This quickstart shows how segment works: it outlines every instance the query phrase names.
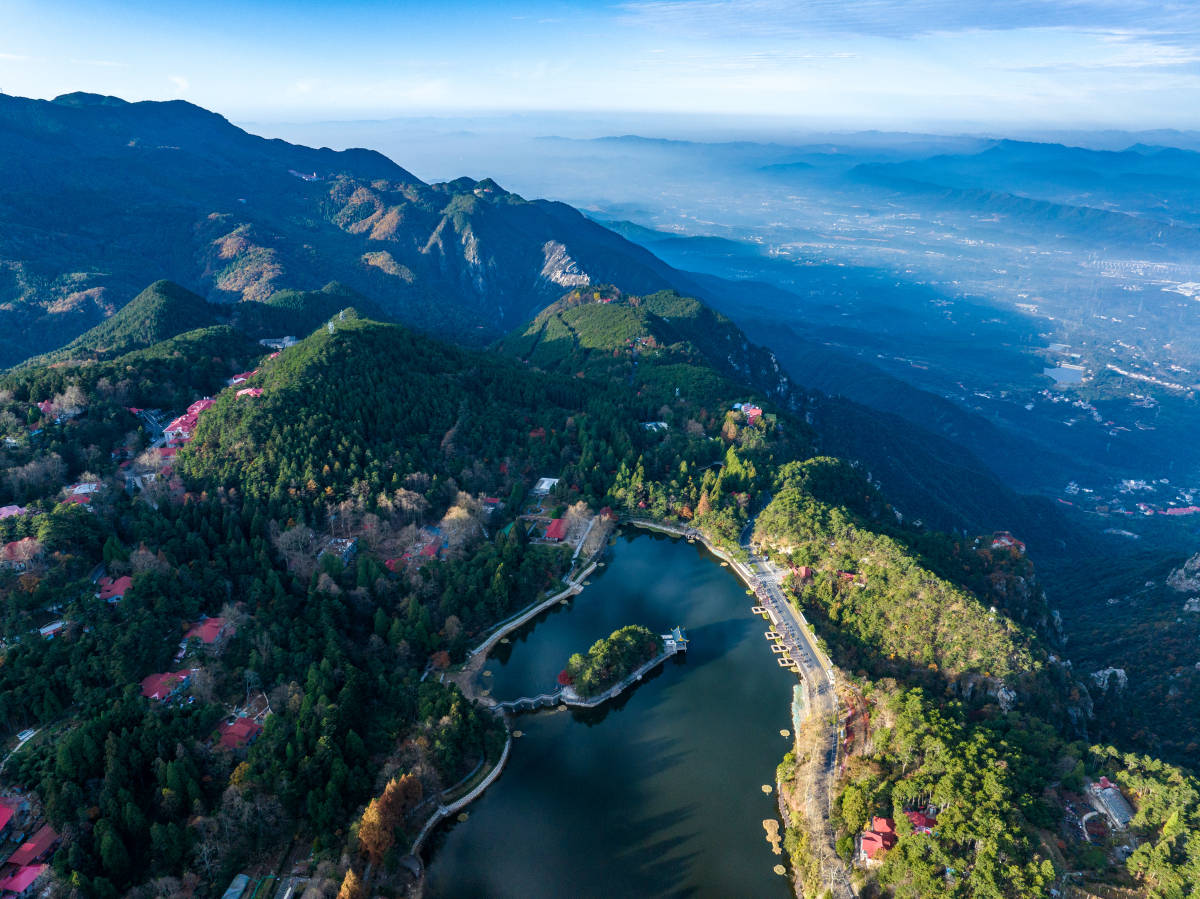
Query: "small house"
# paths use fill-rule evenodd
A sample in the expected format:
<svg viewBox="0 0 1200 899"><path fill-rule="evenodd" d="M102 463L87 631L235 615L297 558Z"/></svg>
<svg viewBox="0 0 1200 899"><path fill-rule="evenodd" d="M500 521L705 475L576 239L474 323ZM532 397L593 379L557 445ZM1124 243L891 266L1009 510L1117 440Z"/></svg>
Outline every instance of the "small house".
<svg viewBox="0 0 1200 899"><path fill-rule="evenodd" d="M531 491L532 496L545 496L549 494L559 482L559 479L543 477L539 479Z"/></svg>
<svg viewBox="0 0 1200 899"><path fill-rule="evenodd" d="M203 645L209 647L215 647L232 632L224 617L206 617L192 624L185 633L183 639L180 643L176 659L181 659L185 653L188 641L193 639L197 640Z"/></svg>
<svg viewBox="0 0 1200 899"><path fill-rule="evenodd" d="M1109 819L1116 830L1125 830L1136 813L1119 788L1105 777L1101 777L1099 783L1091 784L1090 789L1100 808Z"/></svg>
<svg viewBox="0 0 1200 899"><path fill-rule="evenodd" d="M561 542L565 539L567 531L567 523L565 518L558 518L551 521L547 528L545 535L545 539L557 542Z"/></svg>
<svg viewBox="0 0 1200 899"><path fill-rule="evenodd" d="M121 600L132 585L132 577L127 575L118 578L104 577L98 583L100 589L96 597L110 603L115 603Z"/></svg>
<svg viewBox="0 0 1200 899"><path fill-rule="evenodd" d="M896 834L893 819L875 816L872 820L871 828L865 831L861 837L861 846L863 854L870 860L875 860L884 852L894 847L898 839Z"/></svg>
<svg viewBox="0 0 1200 899"><path fill-rule="evenodd" d="M234 375L227 382L228 386L235 386L244 383L259 372L257 368L256 370L239 373Z"/></svg>
<svg viewBox="0 0 1200 899"><path fill-rule="evenodd" d="M247 397L254 398L261 397L263 393L262 388L254 387L250 388L245 388L241 389L236 392L236 397Z"/></svg>
<svg viewBox="0 0 1200 899"><path fill-rule="evenodd" d="M28 840L19 847L8 859L6 864L22 867L35 864L47 860L60 841L58 833L48 824L41 828Z"/></svg>
<svg viewBox="0 0 1200 899"><path fill-rule="evenodd" d="M264 727L250 718L239 717L231 721L223 722L218 729L220 734L219 745L225 748L232 749L242 748L253 744L261 733Z"/></svg>
<svg viewBox="0 0 1200 899"><path fill-rule="evenodd" d="M171 699L187 687L190 682L191 672L186 669L175 672L160 673L149 675L141 681L141 692L144 697L161 702Z"/></svg>
<svg viewBox="0 0 1200 899"><path fill-rule="evenodd" d="M921 811L906 811L905 814L912 825L914 832L918 833L931 834L937 823L936 818Z"/></svg>
<svg viewBox="0 0 1200 899"><path fill-rule="evenodd" d="M38 864L21 866L10 876L0 881L0 895L12 895L20 897L30 895L34 885L48 867L46 864Z"/></svg>
<svg viewBox="0 0 1200 899"><path fill-rule="evenodd" d="M998 531L993 534L993 538L991 546L992 550L1007 550L1016 549L1019 554L1024 554L1026 550L1025 544L1021 541L1017 539L1008 531Z"/></svg>

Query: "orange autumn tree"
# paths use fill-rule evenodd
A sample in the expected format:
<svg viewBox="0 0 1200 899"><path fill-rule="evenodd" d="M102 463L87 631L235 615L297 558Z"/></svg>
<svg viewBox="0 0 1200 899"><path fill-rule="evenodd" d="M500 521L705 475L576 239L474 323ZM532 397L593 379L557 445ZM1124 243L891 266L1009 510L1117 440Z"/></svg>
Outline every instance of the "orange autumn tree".
<svg viewBox="0 0 1200 899"><path fill-rule="evenodd" d="M359 842L362 850L374 864L379 864L390 848L394 845L396 828L403 824L404 817L422 800L423 791L419 780L410 773L390 780L381 796L371 801L364 812L359 825Z"/></svg>
<svg viewBox="0 0 1200 899"><path fill-rule="evenodd" d="M385 822L394 828L401 825L405 816L423 799L423 791L420 781L410 773L393 779L387 785L380 799L382 816Z"/></svg>
<svg viewBox="0 0 1200 899"><path fill-rule="evenodd" d="M378 865L395 841L394 827L387 824L381 810L381 801L377 798L369 803L360 820L358 836L361 849L372 863Z"/></svg>
<svg viewBox="0 0 1200 899"><path fill-rule="evenodd" d="M361 881L355 872L352 868L347 871L338 892L337 899L363 899L364 893Z"/></svg>

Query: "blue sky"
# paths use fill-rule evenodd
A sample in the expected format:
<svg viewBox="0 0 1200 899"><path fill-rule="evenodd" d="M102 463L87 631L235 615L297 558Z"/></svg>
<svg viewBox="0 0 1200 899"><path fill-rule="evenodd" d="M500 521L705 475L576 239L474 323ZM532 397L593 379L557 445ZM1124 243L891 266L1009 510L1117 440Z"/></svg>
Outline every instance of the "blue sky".
<svg viewBox="0 0 1200 899"><path fill-rule="evenodd" d="M43 98L78 89L110 93L130 99L185 98L236 119L304 120L499 111L668 112L781 116L823 125L873 127L982 125L1200 127L1200 0L993 0L627 0L623 2L468 3L344 2L106 2L0 0L0 91Z"/></svg>

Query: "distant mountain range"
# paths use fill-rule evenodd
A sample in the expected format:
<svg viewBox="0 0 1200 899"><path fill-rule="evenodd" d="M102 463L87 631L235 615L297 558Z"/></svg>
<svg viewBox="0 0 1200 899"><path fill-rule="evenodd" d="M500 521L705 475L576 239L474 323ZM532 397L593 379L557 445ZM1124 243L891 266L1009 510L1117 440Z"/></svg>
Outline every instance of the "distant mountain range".
<svg viewBox="0 0 1200 899"><path fill-rule="evenodd" d="M673 287L702 301L675 299L632 308L639 334L698 358L729 378L812 414L823 450L860 461L907 514L946 529L1014 528L1044 546L1060 528L1059 518L1008 489L975 455L926 430L838 397L820 396L793 385L780 361L753 345L735 325L705 306L756 287L683 272L564 204L521 199L488 180L428 185L375 151L313 149L252 136L212 113L183 102L137 103L75 93L49 102L0 96L0 154L8 180L0 211L0 366L36 357L39 362L112 359L193 329L225 325L250 338L308 333L339 309L352 306L374 320L400 322L480 347L510 332L508 349L573 315L561 304L537 316L571 290L614 283L624 295L648 296ZM562 345L563 359L548 358L542 345L533 364L572 374L581 348ZM594 332L583 338L592 356L613 335ZM162 279L143 290L149 273Z"/></svg>
<svg viewBox="0 0 1200 899"><path fill-rule="evenodd" d="M5 176L0 211L0 366L61 345L125 305L153 276L168 278L214 303L263 301L282 288L314 290L334 279L374 299L387 315L456 338L485 342L524 321L572 286L593 281L620 282L642 292L670 286L668 266L563 204L522 199L487 180L428 185L375 151L313 149L252 136L215 114L181 101L132 103L90 94L69 94L48 102L0 95L0 164Z"/></svg>

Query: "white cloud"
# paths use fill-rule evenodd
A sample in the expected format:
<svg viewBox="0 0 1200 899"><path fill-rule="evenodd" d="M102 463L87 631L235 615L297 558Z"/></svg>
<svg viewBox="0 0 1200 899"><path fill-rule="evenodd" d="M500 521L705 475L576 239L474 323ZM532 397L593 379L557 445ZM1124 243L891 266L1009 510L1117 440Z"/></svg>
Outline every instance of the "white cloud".
<svg viewBox="0 0 1200 899"><path fill-rule="evenodd" d="M178 75L169 75L168 79L175 87L175 92L176 96L180 96L189 90L190 86L190 82L186 77Z"/></svg>

